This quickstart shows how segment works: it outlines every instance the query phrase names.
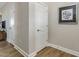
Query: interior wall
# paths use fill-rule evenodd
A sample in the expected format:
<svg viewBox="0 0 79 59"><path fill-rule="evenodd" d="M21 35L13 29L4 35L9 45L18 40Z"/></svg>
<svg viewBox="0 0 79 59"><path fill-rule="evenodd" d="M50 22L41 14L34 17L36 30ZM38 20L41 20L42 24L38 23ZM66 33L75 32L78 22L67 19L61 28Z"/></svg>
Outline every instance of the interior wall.
<svg viewBox="0 0 79 59"><path fill-rule="evenodd" d="M32 1L32 4L30 1L28 8L29 6L29 54L33 53L34 52L36 47L35 46L35 5Z"/></svg>
<svg viewBox="0 0 79 59"><path fill-rule="evenodd" d="M7 41L8 41L16 45L26 53L28 53L28 10L27 6L28 6L27 2L20 2L14 3L10 2L9 4L9 2L2 8L3 20L6 20L7 24L6 23L7 29L7 37L8 35ZM11 24L11 19L15 20L14 21L14 25L12 27ZM13 34L14 34L14 35L13 36Z"/></svg>
<svg viewBox="0 0 79 59"><path fill-rule="evenodd" d="M78 48L79 42L79 3L71 2L67 3L69 2L50 2L52 3L48 3L49 7L49 31L48 36L49 34L49 38L48 42L52 44L53 44L67 48L72 49L70 50L78 51L79 53L79 46ZM78 24L69 24L71 25L67 24L60 24L58 23L59 17L59 9L58 11L59 7L68 6L74 5L75 3L77 7L77 17L76 15L78 22Z"/></svg>
<svg viewBox="0 0 79 59"><path fill-rule="evenodd" d="M16 32L16 35L15 44L19 46L21 49L27 53L28 53L28 34L29 26L28 13L28 3L26 2L18 2L20 3L16 3L15 11L16 9L15 14L16 12L15 17L15 23L16 27L15 25Z"/></svg>

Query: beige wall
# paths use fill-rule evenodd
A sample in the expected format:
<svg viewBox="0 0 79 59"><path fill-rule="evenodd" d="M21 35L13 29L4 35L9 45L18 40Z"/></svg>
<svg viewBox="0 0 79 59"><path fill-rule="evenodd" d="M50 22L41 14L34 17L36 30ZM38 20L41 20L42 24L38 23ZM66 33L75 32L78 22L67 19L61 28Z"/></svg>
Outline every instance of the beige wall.
<svg viewBox="0 0 79 59"><path fill-rule="evenodd" d="M79 4L78 6L79 3L64 3L66 2L62 3L58 3L54 2L56 3L51 3L47 4L49 5L49 40L48 41L53 44L62 46L63 47L68 48L72 50L78 51L79 53L79 46L78 48L79 42L79 20L78 23L78 24L73 25L75 24L72 25L71 23L71 25L65 24L58 24L58 8L64 6L69 6L75 4L77 4L77 19L78 21L79 19Z"/></svg>
<svg viewBox="0 0 79 59"><path fill-rule="evenodd" d="M23 2L25 3L19 3L21 2L17 3L8 3L2 8L3 20L6 20L7 22L7 33L8 31L7 35L8 35L7 41L12 42L14 44L15 44L21 49L25 52L28 53L28 10L27 5L28 7L27 3ZM11 17L13 17L14 21L14 26L11 27L10 24L11 26L10 22L11 24L10 20L11 22ZM14 35L13 36L13 34L14 34Z"/></svg>

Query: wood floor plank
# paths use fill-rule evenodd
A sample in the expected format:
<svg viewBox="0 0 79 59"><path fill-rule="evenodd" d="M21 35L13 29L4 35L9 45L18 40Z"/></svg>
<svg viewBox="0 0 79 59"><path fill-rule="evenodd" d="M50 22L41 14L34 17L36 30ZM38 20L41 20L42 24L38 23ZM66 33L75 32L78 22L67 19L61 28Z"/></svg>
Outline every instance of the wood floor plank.
<svg viewBox="0 0 79 59"><path fill-rule="evenodd" d="M16 50L13 45L9 43L6 41L0 41L0 57L23 57L23 55Z"/></svg>
<svg viewBox="0 0 79 59"><path fill-rule="evenodd" d="M77 57L73 55L60 50L50 47L45 47L45 48L38 52L36 56L37 57Z"/></svg>

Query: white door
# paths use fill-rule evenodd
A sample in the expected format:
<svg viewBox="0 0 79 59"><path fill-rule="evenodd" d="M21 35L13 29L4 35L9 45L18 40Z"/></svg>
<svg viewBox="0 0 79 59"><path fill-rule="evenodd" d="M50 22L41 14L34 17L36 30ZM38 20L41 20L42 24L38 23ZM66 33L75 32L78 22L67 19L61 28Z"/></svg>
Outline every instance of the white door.
<svg viewBox="0 0 79 59"><path fill-rule="evenodd" d="M45 47L46 46L46 42L48 38L48 9L47 5L39 3L36 3L35 8L36 8L35 11L35 16L36 14L35 19L35 29L36 43L36 50L39 50Z"/></svg>

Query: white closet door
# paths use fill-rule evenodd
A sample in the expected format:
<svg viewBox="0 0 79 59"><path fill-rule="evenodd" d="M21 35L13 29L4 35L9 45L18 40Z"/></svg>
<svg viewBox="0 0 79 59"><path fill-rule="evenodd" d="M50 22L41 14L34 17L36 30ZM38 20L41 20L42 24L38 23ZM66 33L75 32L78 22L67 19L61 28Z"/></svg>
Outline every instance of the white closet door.
<svg viewBox="0 0 79 59"><path fill-rule="evenodd" d="M36 44L36 50L39 50L45 47L46 46L46 42L48 38L48 9L47 5L46 5L42 3L43 4L39 3L36 3L35 6L36 10L35 8L35 14L36 12L35 17L35 30Z"/></svg>

